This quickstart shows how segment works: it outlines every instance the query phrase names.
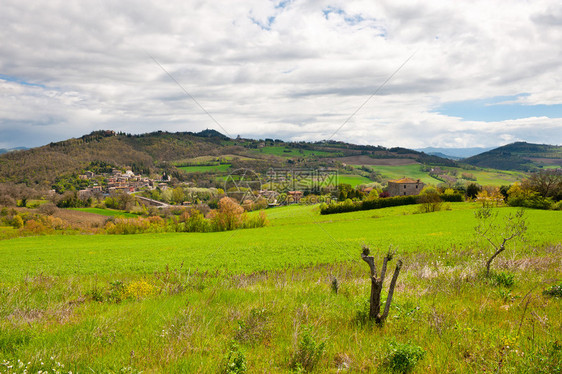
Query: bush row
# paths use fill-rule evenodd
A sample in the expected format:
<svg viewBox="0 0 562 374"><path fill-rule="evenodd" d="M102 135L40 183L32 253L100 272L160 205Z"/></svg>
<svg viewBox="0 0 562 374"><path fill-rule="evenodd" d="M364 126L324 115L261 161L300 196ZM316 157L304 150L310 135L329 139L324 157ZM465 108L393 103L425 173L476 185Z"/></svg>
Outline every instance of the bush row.
<svg viewBox="0 0 562 374"><path fill-rule="evenodd" d="M396 206L411 205L420 203L420 195L410 195L408 196L400 196L392 197L361 201L355 201L347 200L339 203L323 204L320 208L320 213L323 215L366 210L378 209ZM441 201L452 202L462 202L464 197L460 194L439 194Z"/></svg>

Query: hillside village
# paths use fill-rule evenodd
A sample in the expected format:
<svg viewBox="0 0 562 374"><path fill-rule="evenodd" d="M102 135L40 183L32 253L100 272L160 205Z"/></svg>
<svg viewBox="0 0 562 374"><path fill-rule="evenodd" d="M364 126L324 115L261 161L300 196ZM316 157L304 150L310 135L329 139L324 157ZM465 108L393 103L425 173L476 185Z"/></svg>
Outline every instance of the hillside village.
<svg viewBox="0 0 562 374"><path fill-rule="evenodd" d="M91 171L87 171L77 177L82 180L91 182L91 186L78 191L81 197L87 197L99 193L108 194L118 192L134 193L143 190L152 190L158 188L165 191L173 178L165 173L160 178L156 179L134 174L132 170L126 168L125 173L118 169L113 169L111 174L97 174ZM97 184L101 177L107 181L105 186Z"/></svg>

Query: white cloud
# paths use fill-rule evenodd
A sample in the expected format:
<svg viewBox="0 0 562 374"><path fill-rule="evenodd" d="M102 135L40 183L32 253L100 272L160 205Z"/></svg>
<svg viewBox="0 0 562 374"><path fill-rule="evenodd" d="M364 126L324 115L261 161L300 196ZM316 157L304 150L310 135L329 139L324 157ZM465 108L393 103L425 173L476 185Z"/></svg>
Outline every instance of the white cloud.
<svg viewBox="0 0 562 374"><path fill-rule="evenodd" d="M100 1L87 4L78 0L52 1L30 5L24 1L5 0L0 19L0 147L43 144L105 128L135 133L158 130L197 131L207 128L221 129L165 74L149 55L157 59L197 101L217 119L230 135L282 138L290 140L319 140L329 138L415 50L413 59L333 137L338 140L393 146L492 146L515 140L562 144L561 119L536 118L495 122L471 122L432 112L440 103L524 94L517 99L524 104L562 104L562 51L555 46L562 45L562 5L549 1L521 2L517 0L461 2L437 1L327 1L295 0L287 2L258 0L239 2L174 1Z"/></svg>

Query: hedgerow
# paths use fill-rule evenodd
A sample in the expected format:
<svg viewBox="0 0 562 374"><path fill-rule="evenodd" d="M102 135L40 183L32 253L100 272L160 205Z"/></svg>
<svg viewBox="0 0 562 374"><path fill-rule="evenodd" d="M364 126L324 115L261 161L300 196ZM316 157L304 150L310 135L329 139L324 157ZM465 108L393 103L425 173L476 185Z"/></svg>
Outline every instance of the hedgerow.
<svg viewBox="0 0 562 374"><path fill-rule="evenodd" d="M323 204L320 208L320 213L323 215L366 210L378 209L396 206L411 205L420 203L418 195L410 195L408 196L400 196L392 197L361 201L355 201L347 200L339 203ZM442 201L451 202L462 202L464 197L460 194L440 194L439 196Z"/></svg>

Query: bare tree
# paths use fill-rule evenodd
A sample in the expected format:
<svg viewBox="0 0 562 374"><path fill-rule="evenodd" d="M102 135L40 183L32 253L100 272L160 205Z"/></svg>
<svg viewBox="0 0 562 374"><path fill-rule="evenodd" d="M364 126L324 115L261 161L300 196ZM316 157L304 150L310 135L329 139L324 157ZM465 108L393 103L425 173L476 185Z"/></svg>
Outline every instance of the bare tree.
<svg viewBox="0 0 562 374"><path fill-rule="evenodd" d="M370 267L371 288L370 301L369 319L373 320L374 319L377 324L382 324L388 316L397 279L402 265L402 261L398 260L389 288L386 304L383 313L380 313L381 307L381 294L386 274L387 267L387 263L392 260L394 254L390 250L383 259L383 263L380 275L380 277L377 277L377 271L373 256L370 256L370 248L364 245L361 257Z"/></svg>
<svg viewBox="0 0 562 374"><path fill-rule="evenodd" d="M509 214L505 216L503 224L497 223L498 212L488 207L483 207L475 212L475 216L479 223L475 228L476 233L485 239L493 247L494 252L490 258L486 261L486 276L489 277L491 263L499 254L506 250L506 245L510 240L523 237L527 229L526 218L522 209L513 214Z"/></svg>
<svg viewBox="0 0 562 374"><path fill-rule="evenodd" d="M529 178L524 183L524 185L537 192L544 197L554 197L555 199L562 195L562 169L549 169L547 170L541 170L537 172L531 174Z"/></svg>

